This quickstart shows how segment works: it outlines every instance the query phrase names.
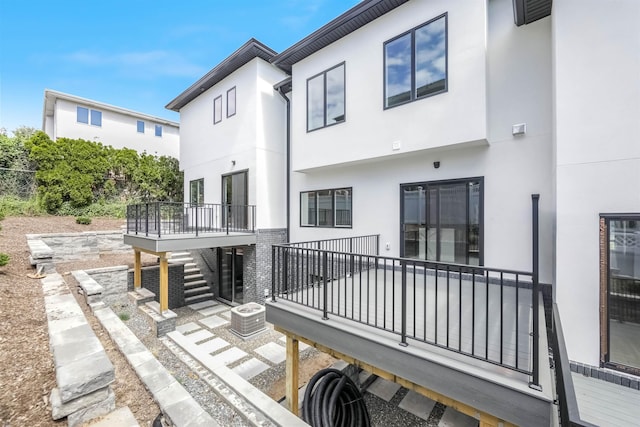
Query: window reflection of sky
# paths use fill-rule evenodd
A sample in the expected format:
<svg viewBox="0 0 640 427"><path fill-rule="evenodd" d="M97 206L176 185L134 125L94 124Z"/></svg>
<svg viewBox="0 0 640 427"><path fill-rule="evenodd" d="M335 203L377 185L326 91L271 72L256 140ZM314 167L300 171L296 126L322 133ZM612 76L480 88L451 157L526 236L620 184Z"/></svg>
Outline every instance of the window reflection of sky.
<svg viewBox="0 0 640 427"><path fill-rule="evenodd" d="M443 89L446 76L446 24L445 17L442 17L390 42L385 45L386 77L386 88L387 106L396 105ZM411 96L412 86L412 71L411 67L412 55L411 46L413 36L415 40L415 93ZM437 82L444 82L431 88L427 87Z"/></svg>
<svg viewBox="0 0 640 427"><path fill-rule="evenodd" d="M340 65L320 75L308 80L307 87L307 100L308 130L312 130L336 123L344 121L345 109L345 98L344 65ZM325 124L325 107L327 115ZM326 89L325 86L325 76L326 78Z"/></svg>

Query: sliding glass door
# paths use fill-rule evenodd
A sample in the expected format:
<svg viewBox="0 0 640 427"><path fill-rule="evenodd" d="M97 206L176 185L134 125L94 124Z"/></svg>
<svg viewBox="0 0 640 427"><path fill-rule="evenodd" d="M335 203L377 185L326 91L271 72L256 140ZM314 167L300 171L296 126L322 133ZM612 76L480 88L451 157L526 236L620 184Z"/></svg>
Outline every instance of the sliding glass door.
<svg viewBox="0 0 640 427"><path fill-rule="evenodd" d="M219 282L218 297L229 302L243 304L243 248L219 248L218 252L219 278Z"/></svg>
<svg viewBox="0 0 640 427"><path fill-rule="evenodd" d="M427 182L401 185L401 229L402 233L401 254L404 257L471 265L482 265L481 240L482 196L482 178L449 181Z"/></svg>

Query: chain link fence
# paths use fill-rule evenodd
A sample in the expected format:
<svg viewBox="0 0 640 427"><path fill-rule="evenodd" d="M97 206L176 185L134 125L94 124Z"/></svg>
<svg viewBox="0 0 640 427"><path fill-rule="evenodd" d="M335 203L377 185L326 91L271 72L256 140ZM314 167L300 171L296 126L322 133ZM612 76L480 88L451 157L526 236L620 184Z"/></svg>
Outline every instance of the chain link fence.
<svg viewBox="0 0 640 427"><path fill-rule="evenodd" d="M0 168L0 197L10 196L25 200L32 198L36 193L36 188L35 171L16 169Z"/></svg>

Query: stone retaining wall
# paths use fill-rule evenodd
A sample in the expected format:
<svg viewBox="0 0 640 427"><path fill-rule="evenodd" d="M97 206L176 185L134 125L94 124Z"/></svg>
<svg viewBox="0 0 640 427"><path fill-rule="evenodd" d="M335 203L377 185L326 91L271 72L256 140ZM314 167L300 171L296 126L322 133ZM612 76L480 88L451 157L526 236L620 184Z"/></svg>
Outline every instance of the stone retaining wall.
<svg viewBox="0 0 640 427"><path fill-rule="evenodd" d="M77 233L26 234L27 241L42 241L53 253L53 262L59 262L78 260L85 260L98 259L100 254L105 253L132 253L131 246L124 244L123 233L119 230L112 231L85 232Z"/></svg>
<svg viewBox="0 0 640 427"><path fill-rule="evenodd" d="M115 302L126 298L128 290L128 277L129 267L125 265L120 266L108 267L102 268L88 269L84 270L87 274L103 287L102 298L106 305L111 305Z"/></svg>

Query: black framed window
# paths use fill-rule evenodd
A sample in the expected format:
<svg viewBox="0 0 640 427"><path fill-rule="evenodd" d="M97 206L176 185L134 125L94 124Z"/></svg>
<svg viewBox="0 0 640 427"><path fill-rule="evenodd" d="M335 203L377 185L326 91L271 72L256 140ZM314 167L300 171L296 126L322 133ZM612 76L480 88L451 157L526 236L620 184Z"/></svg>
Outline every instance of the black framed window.
<svg viewBox="0 0 640 427"><path fill-rule="evenodd" d="M305 227L352 227L352 188L341 188L339 189L331 189L302 192L300 194L300 226Z"/></svg>
<svg viewBox="0 0 640 427"><path fill-rule="evenodd" d="M317 129L340 123L345 121L345 63L341 63L307 80L307 131L311 131Z"/></svg>
<svg viewBox="0 0 640 427"><path fill-rule="evenodd" d="M228 118L236 114L236 87L233 87L227 91L227 118Z"/></svg>
<svg viewBox="0 0 640 427"><path fill-rule="evenodd" d="M221 122L222 118L222 94L214 99L213 106L213 118L214 124Z"/></svg>
<svg viewBox="0 0 640 427"><path fill-rule="evenodd" d="M204 178L199 179L190 181L190 203L200 205L204 203Z"/></svg>
<svg viewBox="0 0 640 427"><path fill-rule="evenodd" d="M401 256L411 258L471 265L483 265L483 178L469 178L456 180L401 184Z"/></svg>
<svg viewBox="0 0 640 427"><path fill-rule="evenodd" d="M443 14L415 28L384 43L384 109L389 108L447 91L447 14Z"/></svg>

